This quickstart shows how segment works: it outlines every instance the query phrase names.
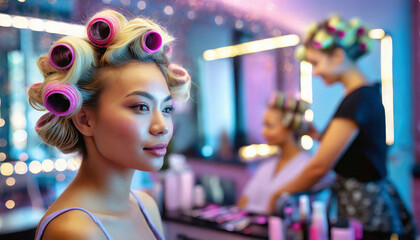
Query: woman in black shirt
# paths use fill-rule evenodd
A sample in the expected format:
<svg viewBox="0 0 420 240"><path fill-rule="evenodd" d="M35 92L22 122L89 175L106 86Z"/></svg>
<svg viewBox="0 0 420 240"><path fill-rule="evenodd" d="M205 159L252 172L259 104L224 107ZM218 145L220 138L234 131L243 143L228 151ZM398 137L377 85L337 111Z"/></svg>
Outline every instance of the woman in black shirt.
<svg viewBox="0 0 420 240"><path fill-rule="evenodd" d="M323 135L318 150L311 161L298 177L277 191L271 198L269 211L273 212L277 198L286 192L293 194L308 189L333 167L338 176L333 189L338 199L337 203L338 217L358 219L362 222L365 230L379 232L395 233L413 236L415 229L412 217L406 209L393 185L387 180L386 161L387 146L385 140L385 116L381 98L380 84L368 85L365 76L356 65L356 60L370 50L372 42L367 35L368 31L358 20L353 20L348 23L344 22L337 15L321 23L311 26L303 45L297 49L296 54L299 59L309 61L313 66L313 74L322 77L326 84L341 83L345 89L345 96Z"/></svg>

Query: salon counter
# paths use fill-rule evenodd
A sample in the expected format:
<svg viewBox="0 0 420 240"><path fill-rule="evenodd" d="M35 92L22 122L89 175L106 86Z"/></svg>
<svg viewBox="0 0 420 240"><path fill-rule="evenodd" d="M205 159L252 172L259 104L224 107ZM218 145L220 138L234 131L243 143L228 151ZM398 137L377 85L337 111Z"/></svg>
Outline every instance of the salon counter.
<svg viewBox="0 0 420 240"><path fill-rule="evenodd" d="M179 211L173 211L169 212L167 211L162 217L167 240L211 240L218 239L241 240L247 240L268 239L268 227L261 225L251 225L240 231L228 231L222 228L220 224L203 221L183 214Z"/></svg>

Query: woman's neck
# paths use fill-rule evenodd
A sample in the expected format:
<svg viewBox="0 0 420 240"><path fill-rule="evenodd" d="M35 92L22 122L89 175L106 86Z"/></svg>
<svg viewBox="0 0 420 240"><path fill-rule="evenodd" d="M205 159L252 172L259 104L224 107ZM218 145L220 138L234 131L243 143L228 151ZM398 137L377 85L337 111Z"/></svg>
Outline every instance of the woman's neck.
<svg viewBox="0 0 420 240"><path fill-rule="evenodd" d="M291 139L280 145L281 155L281 160L284 164L285 163L289 161L294 157L301 151L294 140Z"/></svg>
<svg viewBox="0 0 420 240"><path fill-rule="evenodd" d="M92 205L93 211L102 212L111 212L115 213L120 212L125 212L129 210L130 203L129 198L131 181L134 173L134 170L127 168L122 168L109 160L100 155L97 151L93 151L82 160L82 164L76 177L68 188L76 191L86 199L86 203Z"/></svg>
<svg viewBox="0 0 420 240"><path fill-rule="evenodd" d="M341 75L341 79L340 80L342 83L345 89L346 93L346 95L350 94L351 92L362 86L366 85L366 79L365 77L359 70L356 66L352 66Z"/></svg>

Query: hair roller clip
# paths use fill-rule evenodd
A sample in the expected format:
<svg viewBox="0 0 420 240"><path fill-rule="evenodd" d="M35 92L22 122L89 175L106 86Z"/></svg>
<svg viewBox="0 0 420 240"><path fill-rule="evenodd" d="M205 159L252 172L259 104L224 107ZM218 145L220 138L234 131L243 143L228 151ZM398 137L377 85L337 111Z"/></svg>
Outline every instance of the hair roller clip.
<svg viewBox="0 0 420 240"><path fill-rule="evenodd" d="M153 53L157 51L161 48L162 44L162 38L160 34L157 31L151 30L143 34L141 41L141 46L143 50L149 53Z"/></svg>
<svg viewBox="0 0 420 240"><path fill-rule="evenodd" d="M65 70L71 67L74 62L75 58L75 53L73 47L68 44L64 43L61 43L54 45L50 50L49 56L50 60L50 64L57 69L64 70Z"/></svg>
<svg viewBox="0 0 420 240"><path fill-rule="evenodd" d="M325 49L331 46L334 42L333 37L323 30L322 30L318 32L317 32L314 38L313 46L317 49Z"/></svg>
<svg viewBox="0 0 420 240"><path fill-rule="evenodd" d="M114 38L116 33L121 29L120 23L118 18L112 14L101 13L96 15L95 15L89 23L87 27L87 36L94 46L102 48L107 47L111 42Z"/></svg>
<svg viewBox="0 0 420 240"><path fill-rule="evenodd" d="M289 111L285 111L283 114L282 118L282 122L283 126L287 128L291 127L291 126L293 122L294 115L293 113Z"/></svg>
<svg viewBox="0 0 420 240"><path fill-rule="evenodd" d="M305 101L302 100L298 100L297 112L301 114L304 114L305 112L309 107L309 103Z"/></svg>
<svg viewBox="0 0 420 240"><path fill-rule="evenodd" d="M176 64L170 64L168 67L168 72L174 79L178 84L184 84L189 81L191 81L190 75L188 73L185 69Z"/></svg>
<svg viewBox="0 0 420 240"><path fill-rule="evenodd" d="M278 92L277 95L277 99L275 107L281 109L285 109L286 99L284 94L280 92Z"/></svg>
<svg viewBox="0 0 420 240"><path fill-rule="evenodd" d="M47 113L43 115L42 115L38 121L36 123L35 130L38 130L45 126L45 125L49 123L53 123L57 121L59 117L58 116L51 113Z"/></svg>
<svg viewBox="0 0 420 240"><path fill-rule="evenodd" d="M285 108L286 110L293 111L293 112L296 111L297 105L298 105L298 101L295 99L291 97L287 97L285 103L286 101Z"/></svg>
<svg viewBox="0 0 420 240"><path fill-rule="evenodd" d="M314 22L312 22L305 31L305 35L309 36L315 33L319 27L318 23Z"/></svg>
<svg viewBox="0 0 420 240"><path fill-rule="evenodd" d="M44 97L44 104L47 110L54 114L58 116L64 116L72 113L76 108L78 104L79 100L79 94L77 90L74 86L68 84L60 83L49 83L45 86Z"/></svg>
<svg viewBox="0 0 420 240"><path fill-rule="evenodd" d="M293 119L292 128L296 130L300 130L302 124L303 118L301 114L295 114Z"/></svg>
<svg viewBox="0 0 420 240"><path fill-rule="evenodd" d="M350 20L349 24L351 28L356 29L356 34L360 36L365 34L366 32L366 28L363 26L361 20L357 18L354 18Z"/></svg>
<svg viewBox="0 0 420 240"><path fill-rule="evenodd" d="M365 52L369 51L371 50L373 46L373 42L372 39L371 39L367 36L364 35L359 38L359 44L358 42L360 50L364 51Z"/></svg>
<svg viewBox="0 0 420 240"><path fill-rule="evenodd" d="M341 19L338 15L335 15L329 19L327 23L327 29L330 33L335 34L339 33L340 31L344 29L346 25Z"/></svg>
<svg viewBox="0 0 420 240"><path fill-rule="evenodd" d="M300 45L296 48L295 53L295 58L299 61L304 61L306 58L306 50L305 46L301 45Z"/></svg>

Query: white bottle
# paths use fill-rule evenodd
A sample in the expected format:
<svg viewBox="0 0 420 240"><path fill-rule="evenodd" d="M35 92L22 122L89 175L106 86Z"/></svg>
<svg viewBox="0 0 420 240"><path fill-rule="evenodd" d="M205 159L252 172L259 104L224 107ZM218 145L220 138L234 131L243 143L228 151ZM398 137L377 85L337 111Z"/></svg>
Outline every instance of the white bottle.
<svg viewBox="0 0 420 240"><path fill-rule="evenodd" d="M285 233L282 219L280 217L276 216L270 216L268 220L268 226L269 236L269 240L282 240L286 239L285 237Z"/></svg>
<svg viewBox="0 0 420 240"><path fill-rule="evenodd" d="M309 234L309 239L312 240L328 240L328 224L326 214L325 204L324 203L319 201L316 201L312 203L312 216Z"/></svg>

